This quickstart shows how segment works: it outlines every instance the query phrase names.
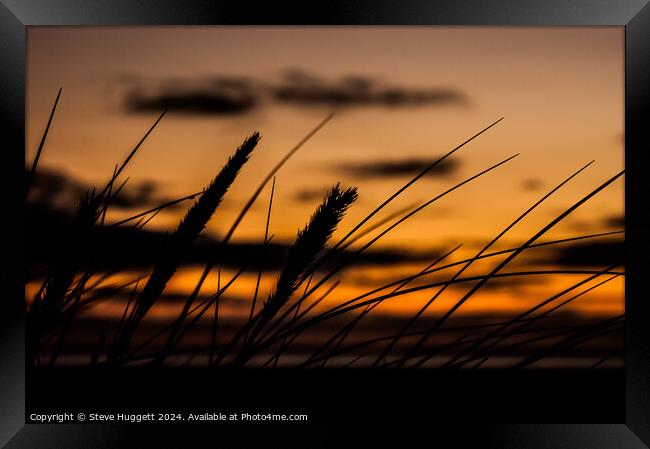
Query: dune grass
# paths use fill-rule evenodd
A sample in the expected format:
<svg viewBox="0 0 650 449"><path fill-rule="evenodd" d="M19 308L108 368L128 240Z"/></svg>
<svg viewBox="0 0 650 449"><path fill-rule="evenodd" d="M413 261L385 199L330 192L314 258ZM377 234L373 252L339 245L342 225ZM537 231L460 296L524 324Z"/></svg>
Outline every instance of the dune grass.
<svg viewBox="0 0 650 449"><path fill-rule="evenodd" d="M435 365L443 369L478 369L495 357L513 350L528 351L511 367L519 369L598 338L621 332L623 316L587 325L537 326L575 300L625 273L615 265L596 270L572 269L501 271L522 253L534 248L623 234L623 230L541 242L537 241L561 221L623 175L621 171L592 190L516 248L489 252L495 243L538 206L588 168L593 162L586 164L547 192L472 257L442 265L461 245L442 254L417 273L400 278L339 303L321 306L340 281L336 276L349 268L350 263L410 218L460 188L504 167L517 155L510 156L482 170L427 200L382 217L380 213L439 163L453 155L503 120L499 119L458 144L396 190L331 246L327 245L357 198L357 188L344 189L335 183L291 245L272 292L258 305L265 247L271 242L270 227L276 175L285 163L333 118L329 115L283 156L261 181L219 243L220 250L213 253L177 318L135 342L147 315L159 301L183 259L218 210L228 191L260 144L260 135L256 131L244 140L204 190L168 202L113 223L106 223L106 214L117 194L124 189L129 179L117 183L125 169L166 114L162 113L120 164L115 167L105 186L90 192L78 204L74 228L65 238L67 249L49 267L27 313L27 351L31 366L43 365L42 356L49 355L48 365L55 366L64 352L67 337L81 311L121 293L129 297L117 326L98 333L96 347L89 356L89 364L120 366L144 364L162 366L189 357L188 364L199 355L207 357L207 366L264 367L286 366L287 355L300 356L290 367L369 366L376 368L415 368ZM79 249L93 247L93 234L98 228L128 226L141 229L163 209L195 199L175 231L167 235L166 247L150 269L150 273L108 288L102 283L120 271L119 267L108 273L97 273L88 269ZM446 326L446 322L491 280L502 278L526 278L561 274L586 277L509 320L463 326ZM271 180L272 184L259 263L243 266L225 283L218 268L218 289L204 298L199 295L209 274L220 265L221 253L231 241L238 226ZM404 300L410 293L432 291L430 299L411 316L404 319L399 330L348 344L350 336L383 302ZM249 270L256 274L256 285L248 307L247 318L236 330L227 332L220 314L221 303L242 274ZM430 306L448 287L467 284L471 287L440 317L429 312ZM25 193L27 198L61 96L59 91L27 178ZM181 347L186 338L209 318L211 325L203 347ZM463 277L463 273L478 261L487 262L506 256L485 273ZM321 343L305 355L297 345L311 331L321 336ZM432 282L426 276L455 268L454 274ZM376 235L354 250L352 245L376 231ZM331 323L331 333L323 336L322 324ZM451 341L440 338L445 335L456 335ZM606 357L591 366L601 366ZM345 250L349 257L339 258Z"/></svg>

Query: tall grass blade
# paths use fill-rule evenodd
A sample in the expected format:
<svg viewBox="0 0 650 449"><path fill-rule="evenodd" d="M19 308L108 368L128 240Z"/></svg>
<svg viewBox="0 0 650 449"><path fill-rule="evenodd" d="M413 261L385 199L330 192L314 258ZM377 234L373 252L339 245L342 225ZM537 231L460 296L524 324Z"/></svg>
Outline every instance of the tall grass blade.
<svg viewBox="0 0 650 449"><path fill-rule="evenodd" d="M255 132L238 148L181 221L175 233L169 236L168 246L154 266L152 273L135 303L133 310L118 341L118 347L125 350L137 326L161 294L179 265L181 258L187 251L204 228L220 204L223 198L258 143L260 138L259 133ZM171 331L168 341L168 345L172 342L177 332ZM184 313L191 305L188 301L184 308Z"/></svg>
<svg viewBox="0 0 650 449"><path fill-rule="evenodd" d="M270 221L273 199L275 188L276 178L274 177L273 179L267 214L264 237L264 244L262 250L261 260L256 281L254 293L253 297L248 322L252 323L257 301L259 290L263 269L263 262L267 245L269 240L268 236ZM245 336L245 340L248 338Z"/></svg>
<svg viewBox="0 0 650 449"><path fill-rule="evenodd" d="M590 199L615 181L625 173L624 170L609 179L559 215L539 231L505 259L486 276L474 286L444 314L436 324L434 329L438 328L477 291L491 279L495 275L510 262L549 230Z"/></svg>
<svg viewBox="0 0 650 449"><path fill-rule="evenodd" d="M518 223L533 211L547 199L593 163L595 161L591 161L572 174L567 178L548 192L514 220L495 237L488 243L471 259L459 270L455 273L451 280L453 281L468 269L473 263L499 240L503 236ZM447 286L444 286L436 292L436 293L406 324L402 329L405 333L419 318L442 293L446 290ZM385 357L390 351L394 343L388 345L384 351L374 364L376 365L381 358ZM426 339L423 337L413 346L412 351L417 351Z"/></svg>
<svg viewBox="0 0 650 449"><path fill-rule="evenodd" d="M35 174L41 155L43 149L51 126L62 91L61 87L58 92L47 122L46 127L43 134L35 155L31 168L27 175L25 193L26 198L29 193Z"/></svg>
<svg viewBox="0 0 650 449"><path fill-rule="evenodd" d="M327 194L324 201L312 216L306 227L298 233L296 240L289 250L285 264L279 277L274 292L268 298L251 333L252 341L261 330L287 302L300 284L302 275L313 263L318 254L322 251L350 205L357 199L357 192L355 187L342 191L338 184Z"/></svg>
<svg viewBox="0 0 650 449"><path fill-rule="evenodd" d="M330 114L304 137L292 148L286 154L271 170L261 182L255 191L251 196L233 223L221 242L222 247L227 245L240 223L248 212L266 185L282 167L298 150L333 118L334 114ZM189 300L192 301L197 297L207 277L216 264L218 259L213 257L207 264L194 290L191 295Z"/></svg>
<svg viewBox="0 0 650 449"><path fill-rule="evenodd" d="M104 188L100 194L100 196L104 196L108 191L134 156L151 133L156 127L162 119L166 114L168 110L164 110L158 118L127 156L120 166L115 170L113 175Z"/></svg>
<svg viewBox="0 0 650 449"><path fill-rule="evenodd" d="M361 253L369 248L380 239L408 219L435 202L466 184L505 164L511 160L518 156L518 153L512 156L503 160L455 185L414 209L402 217L390 226L381 232L353 254L353 258L358 257ZM343 265L338 265L330 271L313 287L310 290L304 297L306 298L344 267ZM283 318L292 311L295 304L287 310L282 318L275 323L281 322ZM270 329L262 338L266 337L272 329Z"/></svg>

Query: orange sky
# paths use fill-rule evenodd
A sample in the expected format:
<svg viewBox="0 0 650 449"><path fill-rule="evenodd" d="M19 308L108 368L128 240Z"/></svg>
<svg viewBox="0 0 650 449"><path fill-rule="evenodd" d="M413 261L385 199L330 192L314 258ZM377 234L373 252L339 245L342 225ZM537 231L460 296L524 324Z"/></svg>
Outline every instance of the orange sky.
<svg viewBox="0 0 650 449"><path fill-rule="evenodd" d="M277 241L292 241L320 200L297 201L295 197L300 190L323 190L337 182L359 187L359 199L340 226L346 231L406 181L408 177L360 178L337 168L338 164L434 157L442 154L503 115L504 121L457 153L458 169L450 175L422 179L389 208L389 212L434 196L458 182L517 152L520 157L457 191L392 232L379 246L450 249L454 243L467 244L457 255L468 257L558 182L594 158L597 162L502 239L505 246L519 243L601 183L623 169L624 36L622 27L536 28L442 27L182 27L94 28L75 27L29 27L28 32L27 108L28 114L26 159L31 162L58 87L63 87L63 94L41 162L43 168L57 170L88 184L102 184L155 119L158 114L127 112L123 99L132 86L190 85L212 76L246 77L269 83L279 82L287 69L298 69L330 82L353 75L411 89L443 88L461 93L466 102L408 107L354 106L338 109L335 118L279 172L270 229ZM168 113L126 170L133 182L153 180L169 198L190 194L205 186L244 137L254 130L262 132L262 142L229 193L224 207L209 224L208 232L224 232L271 165L333 109L327 105L308 107L266 101L249 113L231 116ZM623 181L617 181L548 234L547 240L603 230L602 220L623 214ZM235 239L259 240L263 234L268 188L236 233ZM172 230L183 213L182 209L159 214L148 226ZM610 301L603 311L622 307L622 282L616 282L603 293ZM138 211L124 210L108 218L121 219Z"/></svg>

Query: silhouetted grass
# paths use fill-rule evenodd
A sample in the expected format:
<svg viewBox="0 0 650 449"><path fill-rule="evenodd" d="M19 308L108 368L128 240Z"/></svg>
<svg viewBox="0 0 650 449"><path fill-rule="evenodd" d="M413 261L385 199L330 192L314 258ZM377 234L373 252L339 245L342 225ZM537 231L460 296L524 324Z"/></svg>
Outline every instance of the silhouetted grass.
<svg viewBox="0 0 650 449"><path fill-rule="evenodd" d="M46 127L43 134L36 152L31 168L28 173L26 177L25 193L25 197L27 197L29 193L40 158L55 114L62 91L61 87L58 92L56 97L47 122Z"/></svg>
<svg viewBox="0 0 650 449"><path fill-rule="evenodd" d="M254 321L247 345L254 345L256 338L262 330L288 301L295 291L302 283L303 275L313 264L318 254L322 251L349 207L357 198L356 188L341 190L338 183L327 195L324 201L317 209L304 229L299 232L295 241L289 250L286 261L276 284L275 290L267 299L258 316ZM241 354L247 353L251 349L247 348Z"/></svg>
<svg viewBox="0 0 650 449"><path fill-rule="evenodd" d="M273 180L270 197L265 228L264 239L261 257L262 261L265 255L265 251L269 242L269 235L268 237L269 229L270 219L275 188L275 177ZM256 307L260 284L262 276L263 268L262 263L260 263L260 268L259 268L255 286L255 289L251 306L249 318L249 327L252 323ZM244 341L247 341L248 335L244 335Z"/></svg>
<svg viewBox="0 0 650 449"><path fill-rule="evenodd" d="M546 200L594 162L592 161L575 172L551 190L515 219L495 237L489 242L471 259L452 276L450 282L437 291L435 295L429 300L422 307L407 323L403 328L401 332L406 332L417 320L446 289L451 283L467 269L503 236ZM380 360L387 356L397 339L388 345L375 362L374 367L378 364ZM410 351L417 351L424 342L426 338L424 335L413 347Z"/></svg>
<svg viewBox="0 0 650 449"><path fill-rule="evenodd" d="M353 253L353 257L356 257L369 248L379 240L393 230L398 226L416 214L445 196L464 185L472 181L501 166L516 157L518 155L514 155L472 176L457 184L412 210L380 233L359 249ZM339 271L343 269L344 264L338 264L322 278L304 296L305 298L315 291ZM295 305L288 309L283 316L278 323L294 309ZM271 329L262 337L269 336Z"/></svg>
<svg viewBox="0 0 650 449"><path fill-rule="evenodd" d="M139 297L116 342L115 356L119 358L126 349L139 323L160 296L179 265L182 257L189 249L206 225L222 201L224 196L257 145L261 136L257 132L246 139L230 158L218 174L207 187L180 223L175 233L170 236L168 246L154 267L150 277ZM176 335L173 330L169 336L167 346L171 344ZM184 309L186 311L192 304L188 301Z"/></svg>
<svg viewBox="0 0 650 449"><path fill-rule="evenodd" d="M100 198L93 191L81 200L76 215L73 231L70 235L67 244L67 250L51 269L51 274L43 281L42 294L34 299L28 312L26 321L28 330L27 347L28 360L35 361L38 357L38 346L41 339L62 326L61 333L64 338L70 323L71 315L78 310L82 291L85 280L75 285L75 277L80 265L80 248L89 243L91 233L99 217ZM61 348L63 341L59 340L51 357L50 365L54 363ZM74 303L74 307L69 306Z"/></svg>
<svg viewBox="0 0 650 449"><path fill-rule="evenodd" d="M554 295L515 317L512 322L505 323L494 331L489 333L479 340L470 348L466 351L459 351L445 366L453 365L454 363L468 353L478 350L482 344L489 339L500 333L505 329L516 323L514 320L521 320L566 294L586 284L599 277L604 273L616 267L617 266L611 266L598 273L596 273L564 290ZM496 346L514 333L521 331L537 321L546 317L555 311L563 307L572 301L616 278L621 274L616 274L611 277L588 288L578 294L574 295L542 313L535 315L513 330L506 334L501 336L489 345L478 352L478 354L456 364L458 366L486 355Z"/></svg>
<svg viewBox="0 0 650 449"><path fill-rule="evenodd" d="M185 298L179 316L133 344L146 316L161 298L167 285L196 240L211 219L261 139L255 132L237 149L204 190L173 200L113 223L105 223L108 209L129 180L118 183L119 177L164 116L164 111L120 164L116 165L106 185L81 199L65 248L44 275L42 284L27 313L27 351L31 365L41 365L39 355L49 353L49 365L53 366L65 351L65 342L81 311L115 295L128 291L128 300L117 326L101 328L89 357L90 365L161 364L189 355L188 364L199 355L206 356L208 366L281 366L287 353L299 354L293 349L307 332L317 332L323 341L296 362L286 362L296 367L335 366L346 368L363 365L390 368L429 366L439 356L441 369L475 369L485 366L491 358L517 351L527 351L512 368L524 368L548 357L621 330L622 316L594 324L535 326L579 297L624 274L613 265L603 269L570 269L502 271L514 259L528 249L620 234L616 231L538 242L555 225L624 174L613 176L551 221L521 245L509 249L487 252L498 240L537 207L591 164L582 167L539 199L471 258L440 264L461 246L445 253L417 273L391 281L355 297L317 309L342 281L335 277L363 253L410 218L461 187L510 162L515 154L461 181L426 201L370 221L429 171L502 120L497 120L461 143L417 174L360 220L332 246L326 246L358 194L356 188L343 189L336 183L292 243L272 291L258 308L263 262L250 267L257 272L255 289L243 323L229 332L219 312L226 293L249 268L245 263L223 286L219 268L217 291L199 299L204 282L215 267L220 267L221 250L226 248L239 225L269 181L273 178L260 259L273 236L269 236L276 173L295 153L333 117L329 115L283 156L271 169L242 208L206 264L192 292ZM139 289L144 276L105 288L112 275L120 274L120 267L102 274L86 268L80 247L93 248L93 237L97 228L127 226L142 230L162 209L195 199L155 262L143 287ZM509 320L460 326L443 326L456 311L493 279L561 275L588 276ZM397 332L388 329L372 338L348 342L361 321L388 300L398 300L411 294L430 290L436 293L416 312L402 321ZM469 290L440 316L430 316L429 307L449 286L470 284ZM204 346L180 347L188 335L214 311ZM26 196L35 175L60 97L59 91L27 179ZM462 277L463 273L478 261L487 261L501 255L506 257L485 273ZM428 275L459 267L452 276L445 275L442 280L422 281ZM357 249L348 248L378 229L378 233ZM602 276L612 276L591 286L586 285ZM331 323L331 334L322 330L323 323ZM450 341L431 341L445 334ZM607 357L590 366L602 366ZM585 285L586 289L562 299ZM422 321L424 329L412 329ZM338 258L345 251L350 257Z"/></svg>

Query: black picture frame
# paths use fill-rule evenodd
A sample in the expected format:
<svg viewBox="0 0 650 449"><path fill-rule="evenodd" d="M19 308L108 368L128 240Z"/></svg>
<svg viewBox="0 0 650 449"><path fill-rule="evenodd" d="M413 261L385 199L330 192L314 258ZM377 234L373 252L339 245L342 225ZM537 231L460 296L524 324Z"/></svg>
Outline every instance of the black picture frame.
<svg viewBox="0 0 650 449"><path fill-rule="evenodd" d="M203 0L143 0L139 1L117 0L0 0L0 118L2 154L0 181L3 201L1 276L5 294L2 303L0 336L0 443L10 448L67 447L137 447L136 440L150 448L153 434L169 444L184 441L179 447L198 447L199 443L188 443L188 435L180 436L173 426L125 425L25 424L24 305L24 249L23 226L24 209L25 85L25 45L26 27L36 25L296 25L481 25L508 26L573 26L612 25L625 27L625 149L626 271L625 390L626 422L607 424L523 424L483 425L464 422L453 428L430 423L428 428L411 429L409 435L430 435L433 431L455 439L454 447L480 442L482 447L515 448L632 449L650 447L650 353L648 345L650 306L644 286L643 265L647 260L650 225L647 201L642 192L649 192L646 160L650 81L650 7L646 0L548 0L544 2L505 0L492 0L453 2L442 0L413 0L402 2L383 0L305 2L301 6L259 1L231 3ZM192 439L207 435L214 446L217 437L212 430L193 428ZM240 429L239 438L243 441L255 434ZM364 434L380 432L366 427Z"/></svg>

